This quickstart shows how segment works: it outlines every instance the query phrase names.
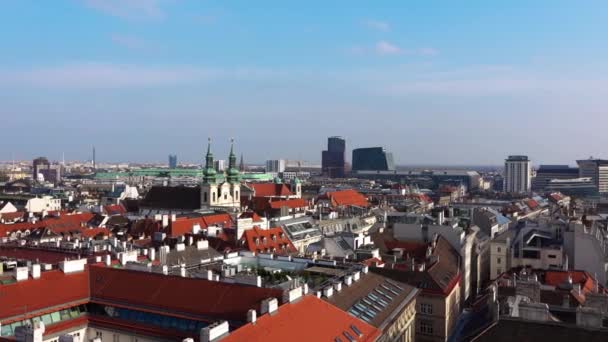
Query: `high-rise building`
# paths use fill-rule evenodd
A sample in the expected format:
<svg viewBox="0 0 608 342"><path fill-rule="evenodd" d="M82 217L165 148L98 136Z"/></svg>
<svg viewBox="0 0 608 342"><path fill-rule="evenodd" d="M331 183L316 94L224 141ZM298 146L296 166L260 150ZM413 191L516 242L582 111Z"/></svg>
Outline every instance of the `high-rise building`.
<svg viewBox="0 0 608 342"><path fill-rule="evenodd" d="M168 158L169 160L168 162L169 168L173 169L177 168L177 155L173 154L171 156L170 154Z"/></svg>
<svg viewBox="0 0 608 342"><path fill-rule="evenodd" d="M286 161L282 159L278 159L280 160L267 160L265 165L265 171L268 173L281 173L285 171L286 165Z"/></svg>
<svg viewBox="0 0 608 342"><path fill-rule="evenodd" d="M504 192L511 193L528 193L531 189L531 163L527 156L519 155L509 156L505 161L504 180Z"/></svg>
<svg viewBox="0 0 608 342"><path fill-rule="evenodd" d="M336 136L328 138L328 149L322 152L322 173L326 176L333 178L343 178L345 174L345 153L346 143L344 138Z"/></svg>
<svg viewBox="0 0 608 342"><path fill-rule="evenodd" d="M48 159L44 157L40 157L33 160L32 169L32 177L34 181L38 180L39 178L39 174L42 174L46 172L51 169Z"/></svg>
<svg viewBox="0 0 608 342"><path fill-rule="evenodd" d="M214 168L215 168L217 172L224 172L226 169L226 161L224 160L215 160L214 163Z"/></svg>
<svg viewBox="0 0 608 342"><path fill-rule="evenodd" d="M599 193L608 193L608 160L596 159L591 158L586 160L578 160L577 163L579 167L579 177L584 178L590 178L595 185Z"/></svg>
<svg viewBox="0 0 608 342"><path fill-rule="evenodd" d="M382 147L372 147L368 148L362 148L354 149L352 153L352 172L361 171L394 171L395 169L392 153L388 152Z"/></svg>
<svg viewBox="0 0 608 342"><path fill-rule="evenodd" d="M579 178L579 169L571 167L567 165L541 165L538 169L535 176L532 181L532 190L540 192L545 191L547 186L551 180L558 179L570 179Z"/></svg>

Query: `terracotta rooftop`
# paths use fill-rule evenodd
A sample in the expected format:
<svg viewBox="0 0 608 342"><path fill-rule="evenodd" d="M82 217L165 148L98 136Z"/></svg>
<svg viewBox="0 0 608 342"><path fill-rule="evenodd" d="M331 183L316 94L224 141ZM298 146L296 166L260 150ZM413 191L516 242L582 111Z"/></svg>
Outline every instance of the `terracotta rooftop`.
<svg viewBox="0 0 608 342"><path fill-rule="evenodd" d="M122 303L134 307L142 307L163 312L170 311L199 316L204 316L214 320L221 319L240 321L246 321L246 314L249 309L258 309L262 300L271 297L282 298L283 291L279 289L262 288L217 282L194 278L186 278L153 273L141 272L97 266L90 266L90 290L92 302L111 304L118 304Z"/></svg>
<svg viewBox="0 0 608 342"><path fill-rule="evenodd" d="M378 329L350 315L336 307L312 295L307 295L297 301L280 306L275 314L266 314L258 318L255 324L248 324L232 332L221 340L227 342L246 341L251 342L260 341L289 341L293 342L326 341L350 341L346 334L358 341L374 341L379 337L380 333Z"/></svg>
<svg viewBox="0 0 608 342"><path fill-rule="evenodd" d="M271 228L266 230L258 227L254 227L251 229L245 230L241 239L241 241L248 250L252 252L274 252L281 254L295 253L297 250L290 241L287 236L280 227Z"/></svg>
<svg viewBox="0 0 608 342"><path fill-rule="evenodd" d="M350 189L349 190L345 190L330 192L325 193L322 197L330 200L333 206L350 206L367 207L368 203L367 199L360 193L354 190Z"/></svg>
<svg viewBox="0 0 608 342"><path fill-rule="evenodd" d="M254 192L254 197L278 197L293 196L293 194L289 188L286 184L266 183L251 183L246 185L251 188Z"/></svg>
<svg viewBox="0 0 608 342"><path fill-rule="evenodd" d="M62 233L77 230L82 230L84 225L94 217L94 214L86 212L88 213L68 214L62 215L58 217L48 217L35 223L28 222L11 224L0 224L0 237L9 236L12 232L19 231L24 232L27 230L32 230L38 228L48 228L57 233Z"/></svg>
<svg viewBox="0 0 608 342"><path fill-rule="evenodd" d="M3 324L16 320L22 320L24 314L38 315L37 311L66 305L70 303L76 303L80 304L88 302L89 295L88 272L85 267L85 271L69 274L65 274L59 270L47 271L41 273L41 278L37 279L32 279L31 277L27 280L10 284L0 285L0 294L2 305L0 305L0 316Z"/></svg>

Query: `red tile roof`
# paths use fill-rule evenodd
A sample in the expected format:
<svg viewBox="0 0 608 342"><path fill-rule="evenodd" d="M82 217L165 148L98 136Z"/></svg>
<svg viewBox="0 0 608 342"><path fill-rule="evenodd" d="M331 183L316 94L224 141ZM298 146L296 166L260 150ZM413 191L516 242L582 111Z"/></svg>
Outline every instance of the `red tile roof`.
<svg viewBox="0 0 608 342"><path fill-rule="evenodd" d="M538 202L532 199L526 201L527 206L532 210L535 210L539 206Z"/></svg>
<svg viewBox="0 0 608 342"><path fill-rule="evenodd" d="M81 235L86 238L94 238L97 236L110 236L111 233L109 229L105 228L103 228L97 227L99 228L95 228L85 229L81 231Z"/></svg>
<svg viewBox="0 0 608 342"><path fill-rule="evenodd" d="M282 298L282 289L261 288L217 282L194 278L187 278L151 273L109 268L98 266L90 266L91 301L99 303L126 303L130 306L140 306L157 310L161 312L171 311L211 317L215 319L222 319L242 321L246 321L246 314L249 309L259 309L261 301L270 297Z"/></svg>
<svg viewBox="0 0 608 342"><path fill-rule="evenodd" d="M297 199L280 200L276 201L271 201L269 204L271 209L279 209L284 206L285 206L291 209L302 208L304 208L308 206L308 204L306 200L299 198L295 198Z"/></svg>
<svg viewBox="0 0 608 342"><path fill-rule="evenodd" d="M324 194L324 197L330 200L333 206L351 206L366 207L368 206L368 202L365 196L354 190L350 189L348 190L344 190L332 192L328 192Z"/></svg>
<svg viewBox="0 0 608 342"><path fill-rule="evenodd" d="M23 219L26 213L24 212L14 212L10 213L4 213L0 214L0 220L1 220L5 222L7 221L12 222L18 220Z"/></svg>
<svg viewBox="0 0 608 342"><path fill-rule="evenodd" d="M0 224L0 237L11 235L11 232L18 231L23 232L27 230L32 230L38 228L48 228L56 233L63 233L75 230L79 231L85 228L84 225L94 217L94 214L86 212L88 213L70 214L62 215L58 217L49 217L34 223L27 222L12 224Z"/></svg>
<svg viewBox="0 0 608 342"><path fill-rule="evenodd" d="M247 185L253 189L255 197L280 197L293 196L293 194L290 190L288 186L284 184L266 183L252 183Z"/></svg>
<svg viewBox="0 0 608 342"><path fill-rule="evenodd" d="M258 318L254 324L250 323L232 332L221 340L227 342L246 341L250 342L261 341L288 341L292 342L305 341L335 341L338 337L342 341L349 341L344 334L346 332L358 341L375 341L380 335L380 330L368 324L330 304L312 295L307 295L298 301L281 306L275 314L266 314ZM359 337L353 329L353 325L363 336Z"/></svg>
<svg viewBox="0 0 608 342"><path fill-rule="evenodd" d="M546 285L557 286L566 282L569 276L572 278L572 284L581 284L581 290L583 294L594 291L594 281L592 276L588 273L584 271L546 271L544 275L544 282Z"/></svg>
<svg viewBox="0 0 608 342"><path fill-rule="evenodd" d="M103 206L103 213L107 214L108 215L122 215L127 213L126 209L121 205L119 204L117 205L109 205Z"/></svg>
<svg viewBox="0 0 608 342"><path fill-rule="evenodd" d="M22 320L23 313L35 314L35 311L58 306L63 306L70 302L72 307L76 301L81 304L88 302L89 293L88 272L85 267L85 271L69 274L65 274L61 271L57 270L42 272L40 279L30 279L20 282L4 285L0 285L0 290L2 305L0 305L0 317L4 325L10 317L21 316L10 320Z"/></svg>
<svg viewBox="0 0 608 342"><path fill-rule="evenodd" d="M67 259L76 259L80 257L77 251L73 252L60 251L45 249L39 249L18 247L2 246L0 249L0 256L3 256L20 260L28 260L34 262L39 261L37 262L45 263L56 264Z"/></svg>
<svg viewBox="0 0 608 342"><path fill-rule="evenodd" d="M177 220L170 222L167 232L169 236L174 237L181 236L192 232L192 230L195 225L199 225L200 229L205 229L211 226L219 225L226 228L233 227L233 222L232 217L228 214L216 214L191 218L184 217L175 219Z"/></svg>
<svg viewBox="0 0 608 342"><path fill-rule="evenodd" d="M275 251L280 254L295 253L297 250L290 241L287 236L280 227L271 228L266 230L255 227L251 229L245 230L241 239L247 249L252 252L270 252ZM258 242L256 245L256 238Z"/></svg>

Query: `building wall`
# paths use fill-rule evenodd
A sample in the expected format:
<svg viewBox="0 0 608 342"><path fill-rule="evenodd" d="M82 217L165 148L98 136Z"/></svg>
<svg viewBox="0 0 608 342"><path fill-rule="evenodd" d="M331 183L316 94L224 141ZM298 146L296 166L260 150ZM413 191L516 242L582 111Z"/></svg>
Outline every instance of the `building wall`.
<svg viewBox="0 0 608 342"><path fill-rule="evenodd" d="M508 247L506 242L498 241L492 241L490 244L490 279L494 279L502 273L509 269L508 258Z"/></svg>
<svg viewBox="0 0 608 342"><path fill-rule="evenodd" d="M443 342L447 341L460 314L461 297L460 296L461 290L459 285L457 284L448 296L430 294L422 292L417 298L416 313L416 342ZM430 326L432 331L427 330ZM427 310L431 307L431 311Z"/></svg>
<svg viewBox="0 0 608 342"><path fill-rule="evenodd" d="M165 341L162 339L157 339L128 332L104 328L94 327L89 327L86 332L87 339L82 341L91 341L97 338L102 342L150 342ZM199 336L192 336L196 342L199 340Z"/></svg>
<svg viewBox="0 0 608 342"><path fill-rule="evenodd" d="M33 198L29 200L26 205L26 211L34 213L40 213L44 211L54 211L61 210L61 200L53 198L49 196L46 196L42 198Z"/></svg>
<svg viewBox="0 0 608 342"><path fill-rule="evenodd" d="M400 313L387 328L383 329L382 336L376 341L381 342L395 341L406 342L415 342L416 318L416 311L417 309L415 297L409 304L404 307Z"/></svg>

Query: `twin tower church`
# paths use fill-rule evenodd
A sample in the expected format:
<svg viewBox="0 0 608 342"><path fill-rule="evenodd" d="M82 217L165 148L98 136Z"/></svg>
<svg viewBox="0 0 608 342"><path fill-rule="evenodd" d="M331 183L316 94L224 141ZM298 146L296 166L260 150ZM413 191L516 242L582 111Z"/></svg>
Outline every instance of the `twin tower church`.
<svg viewBox="0 0 608 342"><path fill-rule="evenodd" d="M207 153L205 159L205 164L201 186L201 206L210 207L240 208L240 195L241 190L240 179L240 173L236 163L236 156L234 152L234 139L231 140L231 147L229 157L229 164L223 182L217 183L217 172L214 167L214 159L211 150L211 139L209 138Z"/></svg>

